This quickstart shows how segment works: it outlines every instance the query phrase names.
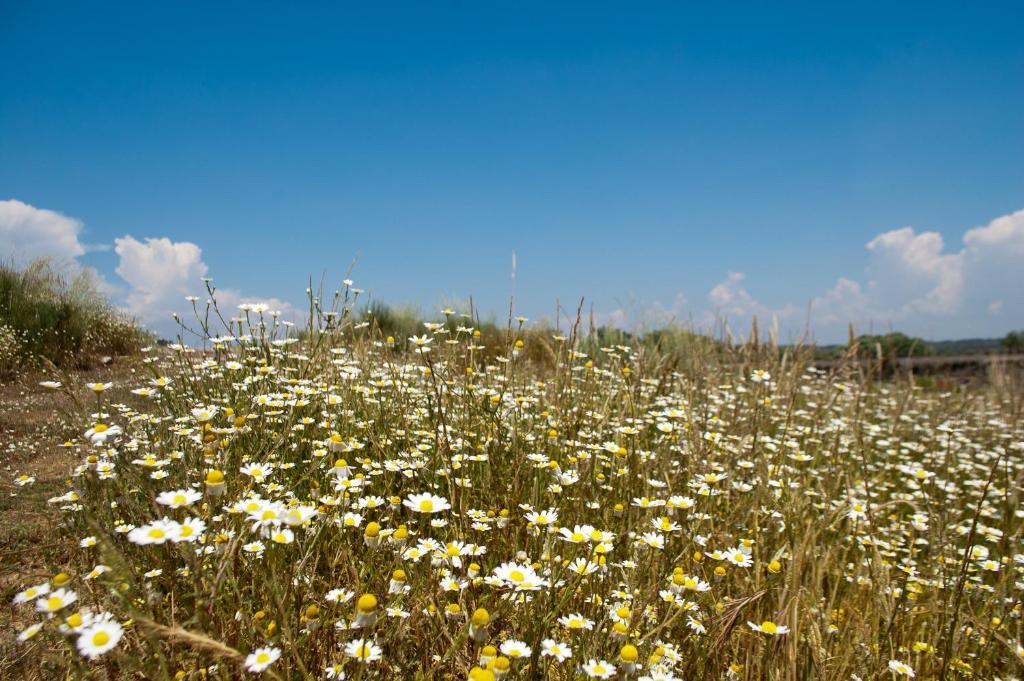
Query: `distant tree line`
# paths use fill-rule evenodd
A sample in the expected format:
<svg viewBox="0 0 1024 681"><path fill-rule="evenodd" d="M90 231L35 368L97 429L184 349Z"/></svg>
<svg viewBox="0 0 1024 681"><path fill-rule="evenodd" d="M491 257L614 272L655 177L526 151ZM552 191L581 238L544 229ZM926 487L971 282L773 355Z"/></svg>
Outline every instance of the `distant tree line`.
<svg viewBox="0 0 1024 681"><path fill-rule="evenodd" d="M1019 331L1011 331L1002 339L1001 343L1004 350L1009 353L1020 353L1024 352L1024 330Z"/></svg>

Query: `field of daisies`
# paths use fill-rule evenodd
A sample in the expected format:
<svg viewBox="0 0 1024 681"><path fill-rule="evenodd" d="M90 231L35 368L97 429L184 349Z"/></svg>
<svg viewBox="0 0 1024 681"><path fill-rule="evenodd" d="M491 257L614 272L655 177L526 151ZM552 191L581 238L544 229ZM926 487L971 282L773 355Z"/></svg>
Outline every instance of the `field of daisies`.
<svg viewBox="0 0 1024 681"><path fill-rule="evenodd" d="M901 378L881 380L857 364L826 372L810 368L803 354L763 344L707 346L698 357L597 342L573 330L560 335L518 319L500 334L482 335L469 317L447 310L417 334L395 338L343 306L327 313L316 300L307 329L291 327L261 305L245 305L230 318L207 308L189 341L147 353L130 405L109 400L110 384L44 384L88 403L88 417L69 444L78 460L65 493L49 500L61 530L81 548L47 580L26 580L12 605L26 624L17 637L67 678L294 679L1012 679L1024 677L1022 595L1024 591L1022 390L1004 385L941 390Z"/></svg>

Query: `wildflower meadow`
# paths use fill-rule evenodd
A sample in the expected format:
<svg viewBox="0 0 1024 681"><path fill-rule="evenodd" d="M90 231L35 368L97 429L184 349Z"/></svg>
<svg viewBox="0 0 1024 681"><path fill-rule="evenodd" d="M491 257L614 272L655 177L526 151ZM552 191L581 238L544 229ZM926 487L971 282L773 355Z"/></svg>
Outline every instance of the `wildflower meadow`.
<svg viewBox="0 0 1024 681"><path fill-rule="evenodd" d="M348 284L328 299L311 291L308 320L291 325L264 304L228 310L198 299L177 343L147 349L131 385L75 384L56 374L43 386L85 406L80 427L64 444L78 460L62 493L48 500L61 532L77 542L74 555L43 578L26 574L13 599L21 645L67 678L128 679L646 679L1012 679L1024 676L1021 615L1024 566L1020 496L1024 468L1023 391L1011 381L939 386L877 373L854 355L826 370L813 368L810 351L756 338L694 345L687 354L634 343L603 343L577 319L558 330L517 317L485 334L472 311L446 309L411 335L396 337L357 307L359 291ZM130 400L111 400L112 387L130 388ZM32 486L32 470L24 470L14 484Z"/></svg>

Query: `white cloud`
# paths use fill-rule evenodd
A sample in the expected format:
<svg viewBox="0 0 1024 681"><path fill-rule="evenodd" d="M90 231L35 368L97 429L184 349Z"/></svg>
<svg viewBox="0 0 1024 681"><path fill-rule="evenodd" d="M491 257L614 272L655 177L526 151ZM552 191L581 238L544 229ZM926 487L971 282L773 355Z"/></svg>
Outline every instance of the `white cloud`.
<svg viewBox="0 0 1024 681"><path fill-rule="evenodd" d="M866 285L841 277L832 289L813 300L812 317L815 328L823 335L834 339L848 322L853 322L858 331L896 329L933 338L1000 335L1024 320L1024 209L995 219L987 225L969 229L964 233L960 250L948 251L941 235L936 232L916 232L911 226L884 232L867 243Z"/></svg>
<svg viewBox="0 0 1024 681"><path fill-rule="evenodd" d="M165 237L139 240L130 235L115 239L114 250L119 260L115 270L126 286L111 284L92 268L84 266L78 258L92 252L109 250L109 245L90 245L81 242L83 222L54 211L43 209L13 199L0 202L0 258L23 264L37 257L52 257L71 270L85 269L93 272L99 287L127 312L169 338L177 334L178 328L171 315L176 312L191 323L191 305L185 297L196 294L205 301L205 288L201 280L210 269L203 260L201 247L191 242L177 242ZM283 319L299 322L304 313L279 298L262 298L246 295L235 289L217 290L218 304L227 319L240 315L238 304L260 302L281 313Z"/></svg>
<svg viewBox="0 0 1024 681"><path fill-rule="evenodd" d="M167 238L147 238L142 242L129 235L115 240L115 252L120 258L116 273L129 284L130 289L125 299L125 310L171 338L179 332L179 327L172 320L173 313L177 313L192 328L198 330L191 304L185 298L196 294L200 299L198 306L200 313L204 311L207 297L202 279L207 275L209 268L202 258L202 249L192 242L174 242ZM235 289L217 289L215 295L220 312L227 321L242 315L237 308L242 303L264 303L273 311L280 312L282 320L297 321L302 317L300 311L289 303L277 298L263 298L245 295ZM211 333L226 333L226 329L214 328Z"/></svg>
<svg viewBox="0 0 1024 681"><path fill-rule="evenodd" d="M188 242L174 242L167 238L147 238L142 242L129 235L115 240L115 252L120 258L115 272L131 286L125 300L125 307L128 312L147 323L167 322L174 312L181 312L185 304L184 297L195 293L208 268L201 258L202 251L196 244Z"/></svg>
<svg viewBox="0 0 1024 681"><path fill-rule="evenodd" d="M916 312L943 314L955 314L961 303L964 283L962 254L944 254L944 240L938 232L924 232L917 234L910 226L880 234L868 243L869 261L867 269L870 287L880 297L884 296L888 300L889 314L892 318L902 319Z"/></svg>
<svg viewBox="0 0 1024 681"><path fill-rule="evenodd" d="M998 250L1011 257L1018 258L1024 257L1024 209L995 219L986 226L971 229L964 235L964 242L968 250L975 252L990 252L994 250Z"/></svg>
<svg viewBox="0 0 1024 681"><path fill-rule="evenodd" d="M1024 325L1024 210L998 217L986 225L965 230L960 250L948 250L941 233L904 227L879 234L865 245L864 275L860 280L840 276L832 287L810 299L810 326L815 338L822 342L843 341L848 324L852 322L857 332L899 330L932 338L951 338L971 336L1000 336L1010 329ZM782 326L782 338L794 338L802 334L808 321L806 300L772 306L750 292L743 272L729 272L724 280L712 287L707 296L707 307L693 312L706 330L714 330L719 322L746 324L753 317ZM612 323L618 323L626 316L621 308L605 316Z"/></svg>
<svg viewBox="0 0 1024 681"><path fill-rule="evenodd" d="M24 264L38 257L51 257L61 260L72 260L86 253L87 247L78 240L83 227L80 221L50 210L40 209L17 200L0 200L0 257Z"/></svg>
<svg viewBox="0 0 1024 681"><path fill-rule="evenodd" d="M725 280L713 287L707 296L714 314L727 318L761 316L768 316L772 313L766 306L755 299L746 289L743 285L745 274L740 272L729 272Z"/></svg>
<svg viewBox="0 0 1024 681"><path fill-rule="evenodd" d="M218 289L215 293L218 306L227 321L234 317L243 317L245 313L238 310L238 306L242 304L253 304L258 303L266 305L268 309L264 316L273 313L279 313L281 321L291 321L295 323L301 323L304 318L308 316L308 311L300 310L288 302L276 297L263 297L244 295L239 291L234 289Z"/></svg>
<svg viewBox="0 0 1024 681"><path fill-rule="evenodd" d="M745 274L740 272L729 272L725 280L713 287L707 296L711 308L704 311L702 316L705 326L711 330L718 322L731 323L744 323L756 318L763 322L770 322L770 333L774 336L778 336L780 324L786 324L785 331L790 335L802 331L798 326L802 313L799 305L787 304L777 308L770 307L755 298L744 286Z"/></svg>

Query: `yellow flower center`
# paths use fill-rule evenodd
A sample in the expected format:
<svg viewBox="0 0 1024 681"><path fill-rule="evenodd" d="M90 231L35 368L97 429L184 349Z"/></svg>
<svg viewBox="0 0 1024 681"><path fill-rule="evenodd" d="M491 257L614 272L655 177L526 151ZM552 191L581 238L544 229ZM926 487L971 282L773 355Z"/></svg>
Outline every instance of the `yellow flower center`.
<svg viewBox="0 0 1024 681"><path fill-rule="evenodd" d="M775 634L777 631L777 626L775 623L768 621L764 621L761 626L762 631L769 634Z"/></svg>
<svg viewBox="0 0 1024 681"><path fill-rule="evenodd" d="M432 500L428 499L423 499L419 504L419 508L421 511L428 512L432 511L434 506Z"/></svg>
<svg viewBox="0 0 1024 681"><path fill-rule="evenodd" d="M159 528L151 528L148 533L148 536L155 539L161 539L165 537L165 533L163 529Z"/></svg>
<svg viewBox="0 0 1024 681"><path fill-rule="evenodd" d="M357 608L360 612L368 614L372 612L377 608L378 602L376 597L371 594L365 594L360 597L357 603Z"/></svg>

